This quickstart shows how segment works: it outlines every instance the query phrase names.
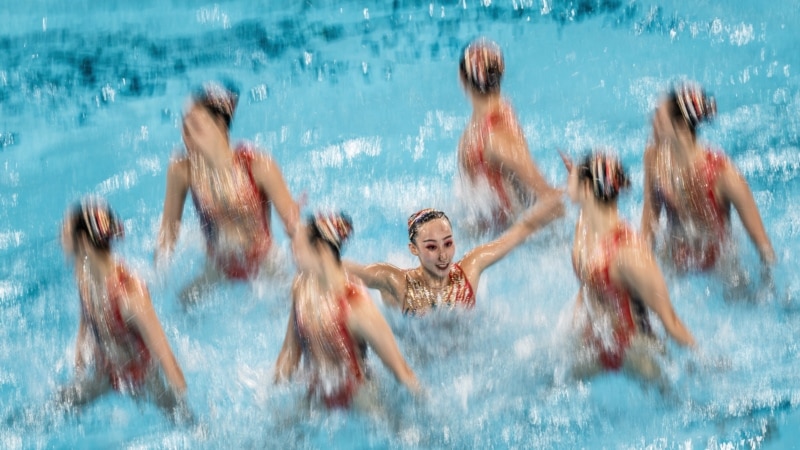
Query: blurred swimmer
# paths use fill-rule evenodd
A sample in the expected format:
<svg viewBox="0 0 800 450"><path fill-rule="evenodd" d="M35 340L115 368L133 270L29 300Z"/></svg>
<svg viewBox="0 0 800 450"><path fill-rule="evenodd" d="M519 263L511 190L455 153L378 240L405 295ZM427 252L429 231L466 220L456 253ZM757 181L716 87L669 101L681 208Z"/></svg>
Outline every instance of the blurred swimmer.
<svg viewBox="0 0 800 450"><path fill-rule="evenodd" d="M99 199L86 199L67 212L62 229L62 245L66 254L74 259L74 267L81 305L81 312L76 347L76 362L77 375L74 381L60 391L57 397L60 405L68 409L76 409L113 390L139 399L149 398L174 421L192 420L185 402L186 382L155 312L145 283L112 254L111 243L123 236L122 224L105 202ZM87 366L87 360L92 362L91 368Z"/></svg>
<svg viewBox="0 0 800 450"><path fill-rule="evenodd" d="M475 225L480 232L489 230L500 232L511 226L521 213L537 199L549 196L561 198L561 193L548 184L532 159L523 131L509 102L501 96L500 84L504 71L504 60L500 49L496 43L482 38L470 43L461 54L459 69L461 83L472 105L472 114L460 139L458 147L458 163L463 200L472 215L479 222Z"/></svg>
<svg viewBox="0 0 800 450"><path fill-rule="evenodd" d="M453 262L456 248L450 220L443 212L432 209L422 209L408 218L409 248L411 253L419 258L420 266L413 269L401 269L387 263L376 263L364 266L349 261L345 263L346 269L362 279L368 287L379 290L384 302L392 307L402 310L404 314L421 315L436 308L473 307L480 277L483 271L501 259L523 242L531 234L564 214L563 201L554 195L542 198L532 207L512 226L495 240L472 249L458 262Z"/></svg>
<svg viewBox="0 0 800 450"><path fill-rule="evenodd" d="M345 215L315 215L308 221L305 235L295 240L295 256L298 268L292 290L292 306L284 342L276 363L275 381L280 382L293 377L302 357L310 379L309 398L320 402L329 408L346 408L355 403L361 405L368 400L361 394L363 386L369 377L365 360L367 347L371 347L397 380L415 394L420 391L419 382L401 354L390 328L362 285L349 277L343 268L340 258L341 246L351 233L351 223Z"/></svg>
<svg viewBox="0 0 800 450"><path fill-rule="evenodd" d="M241 280L256 277L268 261L272 245L271 228L271 208L273 204L291 238L299 221L299 208L292 198L277 163L267 155L259 152L249 143L240 144L235 150L230 149L229 130L238 99L238 94L212 82L193 95L192 102L183 120L183 138L188 154L172 161L169 167L163 213L159 234L156 261L171 254L179 233L186 195L190 193L204 233L208 258L205 272L183 294L184 300L191 299L201 290L222 277Z"/></svg>
<svg viewBox="0 0 800 450"><path fill-rule="evenodd" d="M641 230L647 242L654 247L656 230L662 210L666 210L666 225L665 247L672 264L679 272L698 272L720 267L721 258L730 242L731 228L730 217L731 205L735 208L746 230L757 249L764 267L768 267L775 262L775 255L749 186L732 162L721 152L708 149L697 142L696 127L712 119L716 113L716 101L695 84L685 83L674 88L656 109L652 122L653 137L644 153L644 202L641 223ZM737 282L736 273L731 273L729 282Z"/></svg>
<svg viewBox="0 0 800 450"><path fill-rule="evenodd" d="M648 319L648 308L660 319L667 333L681 346L695 346L694 338L673 310L665 282L649 248L641 237L618 216L617 198L620 191L629 185L628 178L616 157L601 153L593 153L578 165L574 165L564 156L564 161L569 171L568 192L570 199L580 207L572 252L573 267L580 285L575 308L575 330L581 335L582 357L575 371L579 375L588 375L603 369L631 371L645 379L652 380L660 378L660 371L653 358L653 351L658 345Z"/></svg>

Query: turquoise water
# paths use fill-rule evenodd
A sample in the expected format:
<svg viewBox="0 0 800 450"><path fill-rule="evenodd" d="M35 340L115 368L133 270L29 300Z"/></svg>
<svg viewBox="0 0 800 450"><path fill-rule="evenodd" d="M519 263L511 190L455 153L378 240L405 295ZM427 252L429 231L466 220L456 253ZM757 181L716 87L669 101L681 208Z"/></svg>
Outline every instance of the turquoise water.
<svg viewBox="0 0 800 450"><path fill-rule="evenodd" d="M27 405L41 405L72 374L78 317L77 289L56 237L65 206L86 193L104 194L125 220L127 235L118 252L149 281L154 304L185 374L199 427L172 428L154 407L110 395L77 416L50 416L42 423L5 427L0 434L2 448L681 448L792 448L800 436L798 281L796 273L800 216L796 210L800 106L797 3L596 1L426 2L194 2L173 0L169 2L28 2L23 6L0 6L5 21L0 38L0 333L0 416ZM662 89L677 78L697 79L716 95L720 116L700 136L727 151L749 181L780 260L775 272L778 293L756 304L725 303L718 283L706 277L668 278L673 303L702 348L696 355L669 344L664 366L673 389L667 396L616 373L579 383L569 380L565 322L577 290L568 255L576 211L484 273L475 311L411 321L385 310L402 350L430 392L427 401L415 404L373 357L381 409L375 412L300 411L303 385L272 386L272 370L286 327L291 259L278 279L221 287L190 312L179 307L176 292L200 270L204 244L190 207L174 264L161 274L152 269L152 256L164 193L166 164L181 145L179 124L188 91L207 79L232 79L243 92L232 135L260 143L281 165L292 192L308 196L308 208L343 208L353 217L356 233L344 256L364 262L386 260L407 268L414 263L405 246L405 218L420 207L435 206L460 217L453 191L456 142L470 112L457 80L457 54L468 39L486 34L504 48L507 70L503 89L517 109L535 159L551 183L562 184L566 179L555 149L578 154L595 145L616 148L630 170L635 186L620 204L622 214L638 225L641 208L641 154L649 134L649 117ZM757 277L758 260L737 219L733 221L743 263ZM456 228L459 253L481 241ZM278 225L275 235L285 250L286 240Z"/></svg>

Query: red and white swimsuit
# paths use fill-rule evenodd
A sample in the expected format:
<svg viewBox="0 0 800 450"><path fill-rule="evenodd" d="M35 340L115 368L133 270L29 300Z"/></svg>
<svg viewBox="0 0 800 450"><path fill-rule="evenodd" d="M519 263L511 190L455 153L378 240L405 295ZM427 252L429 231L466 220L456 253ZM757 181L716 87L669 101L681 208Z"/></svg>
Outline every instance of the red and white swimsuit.
<svg viewBox="0 0 800 450"><path fill-rule="evenodd" d="M470 200L478 211L481 221L487 222L486 226L505 228L513 221L517 213L523 206L532 202L525 199L525 195L510 182L497 167L490 166L485 157L485 142L496 127L503 127L524 138L524 134L515 117L513 110L509 104L504 101L500 109L486 116L479 126L478 130L470 136L463 142L459 159L459 171L468 183L465 189L479 191L470 194L477 194L477 198L472 195ZM488 206L478 204L488 193L491 197ZM489 193L484 192L488 187Z"/></svg>
<svg viewBox="0 0 800 450"><path fill-rule="evenodd" d="M640 333L652 334L651 328L644 304L639 300L631 296L628 291L612 282L609 271L611 263L615 258L621 244L639 238L627 224L621 224L605 236L599 243L599 250L582 262L573 257L573 268L583 288L585 297L584 303L590 318L584 330L584 338L598 353L600 364L606 369L617 370L623 366L625 352L635 335Z"/></svg>
<svg viewBox="0 0 800 450"><path fill-rule="evenodd" d="M129 326L121 315L120 302L128 296L127 290L132 288L147 291L144 282L135 277L121 264L117 263L111 275L105 280L107 299L92 298L87 284L80 288L81 304L81 313L95 340L95 367L99 373L106 374L111 385L116 391L129 390L136 391L142 387L148 374L154 367L150 352L138 330Z"/></svg>
<svg viewBox="0 0 800 450"><path fill-rule="evenodd" d="M234 152L234 171L241 171L246 177L235 190L235 196L227 201L225 205L221 205L212 198L213 185L208 189L191 189L192 199L199 216L206 241L207 253L218 269L230 279L246 279L254 277L258 272L262 262L267 256L272 244L270 220L271 208L271 201L258 187L253 176L251 165L256 153L250 146L240 145ZM226 244L226 237L221 234L219 224L221 220L235 221L240 227L244 227L251 239L245 243ZM213 179L205 181L213 184Z"/></svg>
<svg viewBox="0 0 800 450"><path fill-rule="evenodd" d="M730 161L721 153L705 150L703 163L697 166L690 175L699 187L695 191L689 192L684 196L671 192L656 180L654 181L653 192L657 200L664 204L667 217L667 246L675 267L680 271L707 271L715 266L729 237L730 210L720 203L714 189L717 179ZM685 211L683 216L679 213Z"/></svg>
<svg viewBox="0 0 800 450"><path fill-rule="evenodd" d="M367 295L362 286L352 283L348 283L345 294L335 299L337 312L332 324L317 324L314 328L320 332L322 336L311 336L306 326L311 320L320 320L316 317L305 317L301 308L295 307L295 330L300 340L304 357L312 374L309 389L309 396L321 399L328 408L349 408L355 394L366 379L364 367L364 360L366 356L366 342L356 341L349 331L346 324L352 302L358 301ZM321 352L325 355L318 356L316 352ZM325 359L324 363L315 358ZM335 367L330 367L332 361Z"/></svg>

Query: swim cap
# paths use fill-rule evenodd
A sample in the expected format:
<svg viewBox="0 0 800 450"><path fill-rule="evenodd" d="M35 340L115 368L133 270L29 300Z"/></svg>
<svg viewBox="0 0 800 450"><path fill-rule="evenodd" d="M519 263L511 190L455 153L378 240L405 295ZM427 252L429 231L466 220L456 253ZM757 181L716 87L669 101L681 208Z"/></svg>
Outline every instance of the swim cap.
<svg viewBox="0 0 800 450"><path fill-rule="evenodd" d="M418 230L421 225L435 219L444 218L449 222L449 218L441 211L430 208L425 208L411 215L408 219L408 228L409 240L412 242Z"/></svg>
<svg viewBox="0 0 800 450"><path fill-rule="evenodd" d="M229 128L238 102L239 96L235 90L227 88L220 84L215 82L207 82L194 96L196 102L202 104L210 110L224 119Z"/></svg>
<svg viewBox="0 0 800 450"><path fill-rule="evenodd" d="M597 151L592 153L586 157L580 167L580 178L591 180L594 196L603 202L610 202L616 199L620 191L625 188L629 187L630 183L619 159L615 156L609 153Z"/></svg>
<svg viewBox="0 0 800 450"><path fill-rule="evenodd" d="M465 48L460 61L460 68L467 81L476 89L481 93L485 94L499 90L501 78L504 72L504 62L502 52L497 44L485 38L479 38L471 43Z"/></svg>
<svg viewBox="0 0 800 450"><path fill-rule="evenodd" d="M677 104L683 116L692 128L694 128L701 123L709 121L715 117L716 113L716 102L714 96L708 96L698 84L694 83L685 83L675 87L674 91Z"/></svg>
<svg viewBox="0 0 800 450"><path fill-rule="evenodd" d="M339 252L342 245L348 238L352 232L352 226L351 221L348 216L342 213L325 214L317 213L311 220L312 224L314 225L322 239L329 243Z"/></svg>
<svg viewBox="0 0 800 450"><path fill-rule="evenodd" d="M90 240L95 247L106 248L109 246L111 240L124 237L124 231L123 224L103 199L99 198L90 197L82 200L77 207L80 214L78 218L80 225L75 229L85 229Z"/></svg>

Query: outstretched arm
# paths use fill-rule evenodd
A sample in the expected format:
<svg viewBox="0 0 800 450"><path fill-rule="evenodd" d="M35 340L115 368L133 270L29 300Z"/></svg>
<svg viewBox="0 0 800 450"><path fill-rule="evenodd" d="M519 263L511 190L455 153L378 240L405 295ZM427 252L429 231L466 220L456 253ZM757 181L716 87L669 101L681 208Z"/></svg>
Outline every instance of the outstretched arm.
<svg viewBox="0 0 800 450"><path fill-rule="evenodd" d="M692 335L677 315L670 301L667 287L663 277L649 249L641 245L633 245L621 248L611 268L611 281L618 280L630 291L632 296L639 299L657 315L664 325L666 331L675 341L684 346L695 346L695 341Z"/></svg>
<svg viewBox="0 0 800 450"><path fill-rule="evenodd" d="M653 188L653 177L655 153L657 150L653 147L649 147L645 150L644 159L644 196L642 210L642 214L640 226L640 230L649 248L653 248L655 240L655 232L663 204L656 197Z"/></svg>
<svg viewBox="0 0 800 450"><path fill-rule="evenodd" d="M405 296L405 284L404 271L392 265L385 263L377 263L366 265L362 265L349 260L343 260L343 266L347 272L361 279L368 288L380 290L381 295L384 303L391 307L398 309L402 307L402 300Z"/></svg>
<svg viewBox="0 0 800 450"><path fill-rule="evenodd" d="M490 134L485 151L486 157L490 164L500 168L505 173L511 174L539 198L550 193L555 190L544 178L532 158L524 138L511 132L504 127L500 127Z"/></svg>
<svg viewBox="0 0 800 450"><path fill-rule="evenodd" d="M184 395L186 388L186 384L184 376L171 349L166 336L158 319L147 291L143 284L135 280L129 280L125 285L126 301L122 302L122 308L121 312L126 321L132 324L139 332L146 346L155 356L163 370L168 381L177 394Z"/></svg>
<svg viewBox="0 0 800 450"><path fill-rule="evenodd" d="M253 160L253 175L260 189L271 199L280 218L283 223L288 236L293 239L298 229L300 218L299 207L292 197L278 164L268 155L259 153Z"/></svg>
<svg viewBox="0 0 800 450"><path fill-rule="evenodd" d="M372 348L384 364L394 375L397 380L404 385L413 393L420 393L420 385L416 376L403 357L388 324L377 308L366 295L362 295L355 301L351 302L351 309L348 319L348 327L354 335L366 341L368 345Z"/></svg>
<svg viewBox="0 0 800 450"><path fill-rule="evenodd" d="M477 279L484 270L504 257L512 250L520 244L532 233L548 224L552 221L564 215L564 206L561 196L561 191L555 190L550 194L540 197L534 205L510 228L496 239L486 244L477 247L467 253L462 260L461 264L462 268L467 274L473 286L477 283Z"/></svg>
<svg viewBox="0 0 800 450"><path fill-rule="evenodd" d="M294 308L291 308L289 319L284 341L278 357L276 363L274 381L278 383L291 379L299 364L302 354L302 349L295 328L295 319Z"/></svg>
<svg viewBox="0 0 800 450"><path fill-rule="evenodd" d="M167 174L167 183L162 216L158 239L158 246L156 250L155 258L157 262L163 256L169 256L172 252L179 233L185 200L189 189L189 167L187 159L181 158L170 163Z"/></svg>
<svg viewBox="0 0 800 450"><path fill-rule="evenodd" d="M775 263L775 254L771 243L768 237L759 212L751 191L747 183L735 167L729 163L724 171L720 181L721 194L734 206L750 238L756 247L763 263L769 265Z"/></svg>

